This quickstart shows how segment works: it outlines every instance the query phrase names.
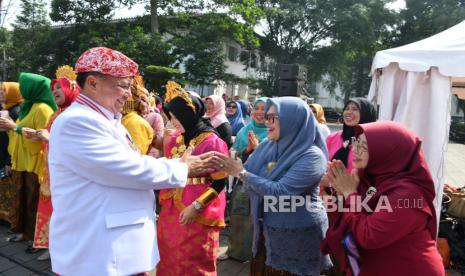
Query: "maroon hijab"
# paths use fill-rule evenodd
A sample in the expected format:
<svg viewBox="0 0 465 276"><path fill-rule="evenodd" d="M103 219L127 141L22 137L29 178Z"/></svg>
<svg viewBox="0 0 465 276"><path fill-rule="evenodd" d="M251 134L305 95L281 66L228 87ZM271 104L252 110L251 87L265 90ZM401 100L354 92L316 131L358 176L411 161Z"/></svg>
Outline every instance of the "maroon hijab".
<svg viewBox="0 0 465 276"><path fill-rule="evenodd" d="M437 226L435 209L433 202L435 195L434 183L421 148L421 139L401 124L387 121L371 123L356 126L355 133L356 137L362 133L366 135L369 156L368 166L359 172L360 176L360 183L358 189L359 196L365 197L367 189L372 186L376 188L376 193L368 203L373 209L380 196L391 194L396 190L409 191L409 194L398 195L404 198L413 198L420 193L424 199L424 204L419 209L430 217L428 228L433 239L436 239ZM341 242L348 229L342 218L342 213L329 214L332 219L325 239L322 243L322 253L332 253L336 255L342 268L346 268L344 254ZM405 186L409 189L398 189Z"/></svg>
<svg viewBox="0 0 465 276"><path fill-rule="evenodd" d="M357 126L356 133L366 135L369 154L369 161L367 166L361 173L361 179L359 189L360 194L365 195L366 191L370 186L374 186L377 190L376 194L371 201L377 202L377 196L388 194L402 186L407 188L411 191L415 190L424 197L426 203L419 209L431 217L428 227L434 240L436 237L437 225L435 208L433 203L435 196L435 188L434 183L421 147L422 142L417 135L399 123L384 121L386 122L372 123ZM409 194L404 196L409 199Z"/></svg>

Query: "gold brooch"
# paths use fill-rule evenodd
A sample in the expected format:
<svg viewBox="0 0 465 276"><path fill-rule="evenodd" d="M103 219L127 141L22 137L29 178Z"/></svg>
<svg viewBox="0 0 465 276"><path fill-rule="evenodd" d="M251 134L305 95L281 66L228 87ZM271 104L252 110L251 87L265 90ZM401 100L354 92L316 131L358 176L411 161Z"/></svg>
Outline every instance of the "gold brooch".
<svg viewBox="0 0 465 276"><path fill-rule="evenodd" d="M276 167L277 163L276 161L272 161L268 163L267 166L267 170L270 172Z"/></svg>

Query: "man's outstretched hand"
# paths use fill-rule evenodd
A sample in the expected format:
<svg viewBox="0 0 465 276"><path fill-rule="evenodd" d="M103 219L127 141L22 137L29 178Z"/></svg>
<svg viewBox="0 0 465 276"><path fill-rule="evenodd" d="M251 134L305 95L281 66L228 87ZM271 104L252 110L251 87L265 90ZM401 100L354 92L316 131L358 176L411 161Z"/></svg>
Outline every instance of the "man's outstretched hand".
<svg viewBox="0 0 465 276"><path fill-rule="evenodd" d="M214 152L210 152L202 154L203 155L193 156L192 154L193 148L189 146L187 150L186 150L181 158L181 162L183 162L187 164L188 168L188 176L191 176L200 174L205 171L214 166L214 164L212 161L212 157L214 156Z"/></svg>

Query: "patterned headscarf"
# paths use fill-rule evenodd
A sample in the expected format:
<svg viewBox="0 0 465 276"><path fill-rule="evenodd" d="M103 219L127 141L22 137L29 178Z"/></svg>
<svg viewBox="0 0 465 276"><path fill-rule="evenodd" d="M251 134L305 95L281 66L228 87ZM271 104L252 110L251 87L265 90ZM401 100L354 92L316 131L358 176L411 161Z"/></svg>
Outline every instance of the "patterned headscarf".
<svg viewBox="0 0 465 276"><path fill-rule="evenodd" d="M91 72L99 73L116 77L129 77L134 76L138 74L138 64L131 59L120 52L109 48L103 47L96 47L87 50L79 57L76 63L75 67L76 73Z"/></svg>

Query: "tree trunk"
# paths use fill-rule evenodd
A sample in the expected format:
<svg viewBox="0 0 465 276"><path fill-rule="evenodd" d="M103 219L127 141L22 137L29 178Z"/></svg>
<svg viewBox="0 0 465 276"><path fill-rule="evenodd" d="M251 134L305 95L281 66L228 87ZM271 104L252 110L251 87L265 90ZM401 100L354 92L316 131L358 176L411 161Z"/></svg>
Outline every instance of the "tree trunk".
<svg viewBox="0 0 465 276"><path fill-rule="evenodd" d="M159 29L158 12L158 0L150 0L151 8L150 6L151 14L151 29L152 33L159 33Z"/></svg>

